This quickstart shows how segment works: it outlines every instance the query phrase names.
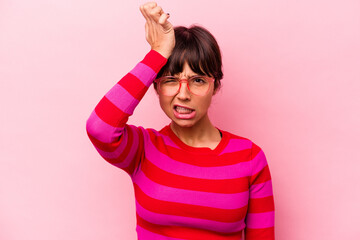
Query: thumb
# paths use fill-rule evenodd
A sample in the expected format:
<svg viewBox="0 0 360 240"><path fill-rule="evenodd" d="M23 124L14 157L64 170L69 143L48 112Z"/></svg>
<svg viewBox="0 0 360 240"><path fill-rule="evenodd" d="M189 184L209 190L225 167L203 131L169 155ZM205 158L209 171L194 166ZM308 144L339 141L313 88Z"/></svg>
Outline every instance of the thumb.
<svg viewBox="0 0 360 240"><path fill-rule="evenodd" d="M163 13L162 14L159 19L159 24L163 27L165 31L168 31L172 29L172 25L168 20L168 19L170 16L169 14Z"/></svg>

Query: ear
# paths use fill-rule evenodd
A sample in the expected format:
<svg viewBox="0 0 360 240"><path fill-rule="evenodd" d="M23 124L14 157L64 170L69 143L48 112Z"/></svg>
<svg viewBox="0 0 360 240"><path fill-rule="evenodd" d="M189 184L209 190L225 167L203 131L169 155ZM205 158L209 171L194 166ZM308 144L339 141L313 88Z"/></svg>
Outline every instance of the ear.
<svg viewBox="0 0 360 240"><path fill-rule="evenodd" d="M158 97L159 95L159 94L158 90L156 86L157 85L154 81L152 84L153 84L153 88L157 95Z"/></svg>
<svg viewBox="0 0 360 240"><path fill-rule="evenodd" d="M222 86L218 86L217 88L213 90L213 96L216 95L219 91L221 87Z"/></svg>
<svg viewBox="0 0 360 240"><path fill-rule="evenodd" d="M154 90L157 96L159 97L159 93L158 90L154 88Z"/></svg>
<svg viewBox="0 0 360 240"><path fill-rule="evenodd" d="M217 94L221 88L222 86L221 82L219 81L217 85L217 87L215 90L215 83L214 81L214 86L213 95Z"/></svg>

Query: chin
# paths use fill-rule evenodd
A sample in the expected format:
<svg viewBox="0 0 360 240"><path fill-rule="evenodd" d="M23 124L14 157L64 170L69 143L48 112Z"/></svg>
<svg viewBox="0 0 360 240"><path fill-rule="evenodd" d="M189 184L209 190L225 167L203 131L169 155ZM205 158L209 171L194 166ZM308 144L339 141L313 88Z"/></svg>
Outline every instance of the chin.
<svg viewBox="0 0 360 240"><path fill-rule="evenodd" d="M180 127L187 128L193 127L195 125L192 121L192 123L189 122L177 121L172 120L174 123Z"/></svg>
<svg viewBox="0 0 360 240"><path fill-rule="evenodd" d="M196 121L194 119L188 120L178 119L174 117L168 117L170 118L172 122L181 127L191 127L195 125Z"/></svg>

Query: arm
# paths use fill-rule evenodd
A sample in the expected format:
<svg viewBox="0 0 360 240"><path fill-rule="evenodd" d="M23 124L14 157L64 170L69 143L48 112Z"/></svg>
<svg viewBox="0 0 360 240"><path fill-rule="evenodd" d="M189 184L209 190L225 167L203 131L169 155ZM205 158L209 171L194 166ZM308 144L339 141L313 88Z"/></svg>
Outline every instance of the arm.
<svg viewBox="0 0 360 240"><path fill-rule="evenodd" d="M126 75L116 84L112 87L100 101L92 112L86 124L86 128L88 136L98 152L105 160L114 165L123 169L131 175L138 165L139 157L143 149L143 144L141 129L126 124L129 118L153 81L163 65L166 63L166 59L156 51L151 50L140 63L137 64L133 70Z"/></svg>
<svg viewBox="0 0 360 240"><path fill-rule="evenodd" d="M126 125L127 121L153 81L160 70L165 64L172 51L175 44L175 39L173 27L167 20L169 17L156 3L151 2L145 4L140 7L141 12L146 20L145 30L146 32L146 38L152 49L139 64L119 81L101 100L94 109L86 123L86 128L88 136L95 147L102 157L110 163L125 170L131 177L138 166L144 149L143 144L142 129L134 126Z"/></svg>
<svg viewBox="0 0 360 240"><path fill-rule="evenodd" d="M274 240L274 203L272 185L270 172L264 152L255 144L253 144L251 156L252 160L252 174L250 177L250 191L247 218L245 220L246 225L245 232L245 240Z"/></svg>

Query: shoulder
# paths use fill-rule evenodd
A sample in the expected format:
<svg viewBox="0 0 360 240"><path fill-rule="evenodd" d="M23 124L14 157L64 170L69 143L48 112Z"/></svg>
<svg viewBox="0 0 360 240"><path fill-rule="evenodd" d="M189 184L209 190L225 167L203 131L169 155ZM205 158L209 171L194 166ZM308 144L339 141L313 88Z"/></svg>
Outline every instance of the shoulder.
<svg viewBox="0 0 360 240"><path fill-rule="evenodd" d="M223 134L229 138L228 143L229 144L233 146L241 147L243 149L248 149L255 153L258 152L262 151L262 150L252 139L242 136L226 131L220 129L220 130Z"/></svg>
<svg viewBox="0 0 360 240"><path fill-rule="evenodd" d="M240 144L245 144L251 147L251 146L253 143L254 142L250 139L243 136L238 135L230 132L229 131L221 130L220 128L220 130L223 134L225 136L228 138L229 138L229 142L236 142Z"/></svg>
<svg viewBox="0 0 360 240"><path fill-rule="evenodd" d="M169 131L169 126L166 126L161 129L162 130L158 130L151 128L144 128L142 127L141 129L143 133L145 140L151 142L156 145L162 143L160 144L170 145L174 146L175 145L171 139Z"/></svg>

